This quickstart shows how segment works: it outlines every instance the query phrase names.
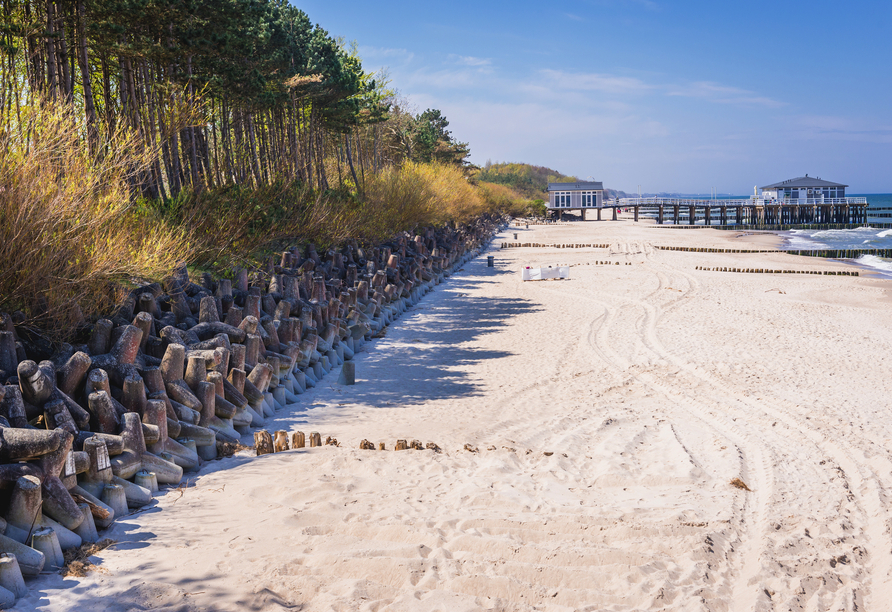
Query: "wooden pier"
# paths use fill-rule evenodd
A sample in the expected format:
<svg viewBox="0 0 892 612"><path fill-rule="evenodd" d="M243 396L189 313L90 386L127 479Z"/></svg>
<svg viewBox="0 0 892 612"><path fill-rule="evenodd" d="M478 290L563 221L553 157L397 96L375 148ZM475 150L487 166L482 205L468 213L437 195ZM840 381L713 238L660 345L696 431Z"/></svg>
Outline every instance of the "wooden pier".
<svg viewBox="0 0 892 612"><path fill-rule="evenodd" d="M706 200L675 198L628 198L608 201L606 207L631 209L637 222L641 214L655 218L658 225L696 225L699 220L705 226L773 226L828 225L855 226L867 223L868 215L868 204L865 197L851 197L827 200L802 200L784 201L755 198L735 200Z"/></svg>
<svg viewBox="0 0 892 612"><path fill-rule="evenodd" d="M730 230L747 229L770 231L784 231L794 229L853 229L867 225L878 228L892 228L892 207L870 207L866 197L848 197L835 199L781 201L755 198L732 200L713 200L670 198L629 198L605 200L602 206L590 209L596 213L597 222L609 218L617 222L620 210L632 213L635 222L639 222L642 217L655 219L657 227L685 229L709 228ZM581 219L586 221L586 208L576 209L549 209L550 218L545 223L557 221L566 213L580 212Z"/></svg>

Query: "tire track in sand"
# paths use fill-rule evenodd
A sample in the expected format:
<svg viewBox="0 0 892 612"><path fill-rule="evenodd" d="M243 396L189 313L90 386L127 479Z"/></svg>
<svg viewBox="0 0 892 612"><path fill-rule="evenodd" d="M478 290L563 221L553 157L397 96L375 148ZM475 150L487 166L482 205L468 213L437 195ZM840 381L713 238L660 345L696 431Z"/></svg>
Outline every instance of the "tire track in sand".
<svg viewBox="0 0 892 612"><path fill-rule="evenodd" d="M722 402L749 420L758 417L762 428L771 427L774 420L805 437L834 461L844 472L851 485L849 489L866 523L864 546L868 549L871 580L870 599L875 605L892 601L892 539L889 528L892 518L882 502L881 486L877 474L870 466L858 462L856 452L839 437L836 442L823 433L796 418L797 411L790 402L778 398L764 397L758 401L754 401L741 393L735 392L726 385L665 348L659 340L656 332L657 310L651 305L641 301L640 306L651 311L643 340L653 351L705 384L713 388L714 392L730 399ZM688 279L689 283L696 282L691 276L673 267L673 271ZM892 467L892 462L874 460L873 463L883 463L883 470ZM735 610L747 610L752 608L739 605L735 596ZM756 563L749 558L751 569ZM742 409L734 404L742 404L747 409Z"/></svg>
<svg viewBox="0 0 892 612"><path fill-rule="evenodd" d="M733 600L740 610L753 610L758 593L750 583L760 569L762 535L768 528L768 504L774 492L774 476L767 457L770 453L765 442L750 432L743 426L723 416L720 411L703 404L698 396L678 390L645 373L634 373L632 361L615 351L607 336L621 308L638 305L644 302L624 296L614 296L619 303L616 307L595 298L549 288L548 291L585 299L599 305L604 311L603 316L593 319L588 338L588 347L604 361L622 373L628 375L666 398L672 407L698 420L720 437L726 439L737 448L741 459L741 476L753 485L755 501L745 499L739 522L737 535L745 549L740 569L732 586ZM643 335L637 338L636 346L643 344ZM649 296L661 290L659 286Z"/></svg>

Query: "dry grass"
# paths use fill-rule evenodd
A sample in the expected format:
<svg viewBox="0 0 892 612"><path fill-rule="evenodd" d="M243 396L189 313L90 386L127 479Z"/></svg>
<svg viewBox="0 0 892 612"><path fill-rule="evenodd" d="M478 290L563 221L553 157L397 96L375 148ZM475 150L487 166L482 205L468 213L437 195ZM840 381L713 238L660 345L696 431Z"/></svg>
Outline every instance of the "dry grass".
<svg viewBox="0 0 892 612"><path fill-rule="evenodd" d="M223 271L234 265L246 265L258 254L279 244L313 242L324 248L352 239L368 244L388 239L399 232L452 222L466 222L487 211L504 209L508 205L505 193L492 200L482 196L487 192L470 184L458 167L435 164L407 163L399 167L388 167L368 179L361 198L345 192L315 193L299 183L283 181L266 186L252 187L231 186L188 195L159 206L159 210L175 225L189 227L194 252L191 263L197 266Z"/></svg>
<svg viewBox="0 0 892 612"><path fill-rule="evenodd" d="M743 480L738 477L731 480L730 484L736 488L748 491L752 491L746 484Z"/></svg>
<svg viewBox="0 0 892 612"><path fill-rule="evenodd" d="M486 204L479 191L470 184L459 167L436 164L422 164L409 162L400 167L390 167L383 170L367 182L364 194L365 203L360 212L361 218L358 224L369 239L384 239L399 231L410 230L421 226L438 225L451 221L466 222L486 211Z"/></svg>
<svg viewBox="0 0 892 612"><path fill-rule="evenodd" d="M99 134L92 149L87 145L82 122L67 105L46 103L23 109L7 131L0 130L0 276L0 311L24 313L24 323L45 329L56 340L66 340L80 322L108 314L132 282L163 280L179 262L224 273L234 266L248 266L266 251L288 244L314 242L323 249L353 238L367 244L383 241L398 233L451 222L464 223L487 211L508 211L516 203L507 189L494 185L479 188L471 184L457 166L411 163L384 169L368 179L361 198L343 191L317 194L293 180L257 187L231 186L191 193L161 203L136 198L139 181L159 152L147 149L138 134L124 130Z"/></svg>
<svg viewBox="0 0 892 612"><path fill-rule="evenodd" d="M499 212L516 216L530 216L532 213L530 200L527 199L508 186L494 183L480 182L477 186L480 194L483 199L488 211Z"/></svg>
<svg viewBox="0 0 892 612"><path fill-rule="evenodd" d="M0 310L24 312L28 322L59 331L94 313L107 312L120 295L122 283L132 278L159 279L191 254L187 231L165 224L157 214L134 207L131 186L152 156L132 133L121 131L101 136L99 157L90 154L81 137L80 127L69 108L47 104L24 109L19 131L0 132L0 221Z"/></svg>
<svg viewBox="0 0 892 612"><path fill-rule="evenodd" d="M116 543L116 541L109 539L104 539L96 543L86 543L79 547L64 551L64 564L60 574L64 577L84 577L91 571L98 568L88 560L92 556Z"/></svg>

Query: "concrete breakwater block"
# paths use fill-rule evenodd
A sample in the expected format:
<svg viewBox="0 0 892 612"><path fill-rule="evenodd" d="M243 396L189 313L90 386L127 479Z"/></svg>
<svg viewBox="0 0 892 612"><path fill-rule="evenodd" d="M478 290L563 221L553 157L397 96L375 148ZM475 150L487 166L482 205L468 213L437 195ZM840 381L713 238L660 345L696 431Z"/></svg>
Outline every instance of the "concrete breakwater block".
<svg viewBox="0 0 892 612"><path fill-rule="evenodd" d="M44 569L48 571L58 571L64 564L64 558L57 535L52 529L43 527L35 530L31 537L31 548L42 553L45 559Z"/></svg>
<svg viewBox="0 0 892 612"><path fill-rule="evenodd" d="M15 554L5 552L0 554L0 587L12 593L16 599L26 596L28 592L24 579Z"/></svg>
<svg viewBox="0 0 892 612"><path fill-rule="evenodd" d="M342 366L340 375L338 381L339 384L346 385L355 385L355 369L356 365L354 361L345 362Z"/></svg>

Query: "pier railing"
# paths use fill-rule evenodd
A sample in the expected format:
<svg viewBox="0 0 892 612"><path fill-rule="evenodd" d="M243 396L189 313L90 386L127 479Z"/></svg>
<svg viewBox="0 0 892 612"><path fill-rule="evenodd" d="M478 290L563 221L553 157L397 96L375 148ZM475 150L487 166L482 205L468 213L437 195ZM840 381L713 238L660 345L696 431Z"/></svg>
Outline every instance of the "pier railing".
<svg viewBox="0 0 892 612"><path fill-rule="evenodd" d="M605 203L605 207L619 206L623 207L630 206L649 207L668 206L725 207L748 206L775 206L782 205L786 206L843 205L864 205L868 204L867 197L825 198L791 199L772 199L751 197L744 199L709 199L689 198L643 197L641 198L622 198L609 200Z"/></svg>

